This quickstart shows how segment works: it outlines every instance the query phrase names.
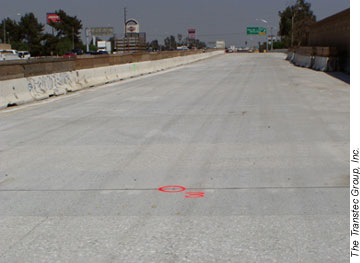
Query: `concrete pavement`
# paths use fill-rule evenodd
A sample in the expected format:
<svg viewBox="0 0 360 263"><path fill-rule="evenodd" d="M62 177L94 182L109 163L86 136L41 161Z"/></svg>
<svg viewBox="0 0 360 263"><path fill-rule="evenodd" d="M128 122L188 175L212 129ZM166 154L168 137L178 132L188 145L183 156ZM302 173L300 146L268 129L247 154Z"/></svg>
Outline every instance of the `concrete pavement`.
<svg viewBox="0 0 360 263"><path fill-rule="evenodd" d="M0 262L247 262L348 262L348 209L349 85L324 73L296 67L284 60L284 54L227 54L162 73L79 92L53 101L0 111ZM157 188L168 185L178 185L188 188L184 192L174 193L159 192ZM186 198L187 192L203 192L204 198Z"/></svg>

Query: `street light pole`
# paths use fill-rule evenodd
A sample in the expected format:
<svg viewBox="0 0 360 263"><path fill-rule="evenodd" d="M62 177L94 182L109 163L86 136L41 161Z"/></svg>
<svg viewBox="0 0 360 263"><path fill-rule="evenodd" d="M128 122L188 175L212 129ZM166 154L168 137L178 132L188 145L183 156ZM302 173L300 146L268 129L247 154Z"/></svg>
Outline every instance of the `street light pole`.
<svg viewBox="0 0 360 263"><path fill-rule="evenodd" d="M292 17L292 27L291 42L291 47L293 47L294 33L294 20L295 12Z"/></svg>
<svg viewBox="0 0 360 263"><path fill-rule="evenodd" d="M264 23L266 23L266 49L268 52L268 21L264 19L257 19L255 20L259 20L263 22Z"/></svg>
<svg viewBox="0 0 360 263"><path fill-rule="evenodd" d="M126 36L126 28L127 14L127 9L128 8L124 7L124 36Z"/></svg>
<svg viewBox="0 0 360 263"><path fill-rule="evenodd" d="M6 19L5 17L3 21L4 33L3 31L4 35L4 44L6 44Z"/></svg>
<svg viewBox="0 0 360 263"><path fill-rule="evenodd" d="M294 36L294 22L295 22L294 20L296 16L297 13L303 10L302 7L296 7L294 11L293 10L292 21L292 28L291 41L291 45L293 48Z"/></svg>
<svg viewBox="0 0 360 263"><path fill-rule="evenodd" d="M4 30L3 35L4 33L4 44L6 44L8 38L9 42L10 44L10 38L8 34L8 37L7 36L8 33L9 35L9 32L6 32L6 20L10 17L5 17L7 18L4 18L3 22ZM17 13L17 16L21 16L21 14L19 13ZM16 19L15 17L15 21L16 23Z"/></svg>
<svg viewBox="0 0 360 263"><path fill-rule="evenodd" d="M273 50L273 37L274 39L273 34L273 27L271 27L271 50Z"/></svg>
<svg viewBox="0 0 360 263"><path fill-rule="evenodd" d="M268 51L268 41L269 43L268 38L268 26L266 26L266 51Z"/></svg>
<svg viewBox="0 0 360 263"><path fill-rule="evenodd" d="M89 52L89 48L88 37L88 29L86 26L85 30L85 34L86 44L86 52Z"/></svg>
<svg viewBox="0 0 360 263"><path fill-rule="evenodd" d="M74 44L74 27L72 27L72 49L75 49Z"/></svg>

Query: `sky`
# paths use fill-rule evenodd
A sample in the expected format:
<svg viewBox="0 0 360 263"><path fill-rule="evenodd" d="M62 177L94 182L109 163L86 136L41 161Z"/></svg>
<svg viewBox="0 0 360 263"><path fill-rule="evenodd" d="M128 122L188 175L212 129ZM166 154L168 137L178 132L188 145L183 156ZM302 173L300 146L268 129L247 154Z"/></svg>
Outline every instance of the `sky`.
<svg viewBox="0 0 360 263"><path fill-rule="evenodd" d="M278 12L293 4L296 0L180 0L97 0L21 0L1 0L0 19L7 17L18 20L20 16L28 12L33 12L41 23L46 23L46 13L62 9L69 15L76 16L82 21L83 29L87 27L113 26L117 36L120 37L123 32L123 8L127 7L127 18L134 18L140 23L140 32L147 32L147 42L157 38L161 44L166 36L181 34L186 37L188 28L196 28L196 38L207 43L219 40L225 40L227 46L234 45L238 47L245 46L245 40L251 45L266 39L262 36L246 36L246 26L259 26L268 27L268 32L273 27L274 32L278 30L279 19ZM313 11L318 21L326 17L341 11L350 7L350 0L307 0L310 4ZM85 39L84 31L81 38ZM268 23L260 21L265 19Z"/></svg>

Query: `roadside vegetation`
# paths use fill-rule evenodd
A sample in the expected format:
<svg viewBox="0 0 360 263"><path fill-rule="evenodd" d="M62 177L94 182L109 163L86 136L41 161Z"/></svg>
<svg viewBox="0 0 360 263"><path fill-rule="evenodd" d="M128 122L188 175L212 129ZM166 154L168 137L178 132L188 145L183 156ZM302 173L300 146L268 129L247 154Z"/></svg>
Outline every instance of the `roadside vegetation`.
<svg viewBox="0 0 360 263"><path fill-rule="evenodd" d="M59 16L61 20L59 23L51 23L49 24L52 29L52 33L45 32L45 25L39 22L33 13L27 13L19 19L20 21L13 20L9 18L1 21L0 28L0 39L3 44L4 42L4 22L6 27L6 42L11 44L12 48L18 50L26 50L30 52L32 56L39 56L62 55L72 49L73 41L75 49L83 49L84 45L80 38L80 34L82 27L82 23L76 16L72 17L67 14L62 10L55 11Z"/></svg>
<svg viewBox="0 0 360 263"><path fill-rule="evenodd" d="M293 46L298 46L306 44L309 33L309 29L312 24L316 23L316 17L311 9L311 4L306 2L305 0L297 0L293 5L289 6L284 10L279 12L280 19L279 26L279 34L281 37L280 43L276 43L279 47L275 47L278 48L287 48ZM275 45L274 43L274 49Z"/></svg>

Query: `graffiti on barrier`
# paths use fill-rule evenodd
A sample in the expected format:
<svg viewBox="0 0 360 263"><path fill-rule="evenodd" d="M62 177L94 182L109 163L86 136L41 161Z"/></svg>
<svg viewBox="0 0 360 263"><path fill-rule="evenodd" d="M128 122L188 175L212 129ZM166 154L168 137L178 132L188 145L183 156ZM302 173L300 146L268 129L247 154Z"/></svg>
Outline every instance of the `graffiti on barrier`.
<svg viewBox="0 0 360 263"><path fill-rule="evenodd" d="M56 95L61 94L66 92L66 88L70 86L73 82L70 77L68 73L61 73L57 74L54 74L43 76L28 78L28 89L31 95L35 98L46 96Z"/></svg>

